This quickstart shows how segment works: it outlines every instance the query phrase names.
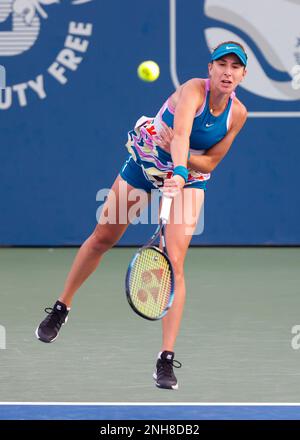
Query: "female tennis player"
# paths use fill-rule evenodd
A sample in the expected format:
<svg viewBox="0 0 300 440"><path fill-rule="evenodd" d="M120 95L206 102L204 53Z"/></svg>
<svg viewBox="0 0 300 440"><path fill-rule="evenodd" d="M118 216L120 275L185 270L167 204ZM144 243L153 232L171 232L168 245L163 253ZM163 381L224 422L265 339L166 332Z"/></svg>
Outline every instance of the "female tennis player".
<svg viewBox="0 0 300 440"><path fill-rule="evenodd" d="M203 202L206 185L211 173L229 150L235 138L245 123L247 116L246 107L235 97L235 89L246 75L247 56L243 47L239 43L228 41L220 44L212 53L208 67L209 77L205 79L194 78L181 85L165 102L154 119L142 117L137 123L134 129L129 132L127 145L130 155L115 181L104 205L99 223L92 234L83 244L79 250L65 284L64 289L54 307L45 310L48 314L36 330L36 335L42 342L52 342L57 338L61 325L66 322L74 294L97 267L104 253L117 243L129 224L128 212L134 203L129 197L131 190L138 188L147 192L150 198L151 190L161 188L164 193L174 198L169 221L166 230L166 239L168 254L174 270L175 278L175 297L172 307L162 321L162 343L156 364L154 376L156 385L161 388L178 389L178 384L172 368L182 365L174 360L174 348L180 325L185 299L184 261ZM114 222L105 223L104 218L113 208L117 209ZM120 201L127 209L127 222L120 221ZM192 224L184 218L187 211L195 213ZM175 221L179 209L182 221ZM170 129L163 128L166 124Z"/></svg>

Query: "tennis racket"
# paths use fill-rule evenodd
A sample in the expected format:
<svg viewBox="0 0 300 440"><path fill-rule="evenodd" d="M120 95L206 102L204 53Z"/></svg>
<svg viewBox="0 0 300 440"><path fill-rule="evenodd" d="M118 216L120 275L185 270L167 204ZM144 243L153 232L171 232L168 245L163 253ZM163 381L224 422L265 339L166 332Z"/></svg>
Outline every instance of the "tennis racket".
<svg viewBox="0 0 300 440"><path fill-rule="evenodd" d="M172 304L174 297L174 276L173 269L167 254L165 235L165 227L168 221L171 206L172 202L172 198L163 196L159 223L156 230L146 245L139 249L131 261L128 268L126 276L126 294L128 302L134 311L140 316L149 320L157 320L165 316ZM162 250L153 244L161 234Z"/></svg>

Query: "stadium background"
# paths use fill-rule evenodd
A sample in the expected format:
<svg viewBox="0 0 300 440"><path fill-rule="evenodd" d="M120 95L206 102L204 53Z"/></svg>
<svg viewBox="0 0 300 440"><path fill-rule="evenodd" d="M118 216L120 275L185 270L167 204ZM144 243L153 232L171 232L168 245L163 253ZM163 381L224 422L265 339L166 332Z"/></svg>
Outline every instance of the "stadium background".
<svg viewBox="0 0 300 440"><path fill-rule="evenodd" d="M93 0L85 4L76 4L70 0L44 6L49 17L40 19L41 24L39 36L32 48L16 56L0 56L0 63L7 68L7 85L11 87L31 80L43 73L46 98L41 100L28 86L26 93L27 104L21 107L16 91L12 91L12 104L6 109L1 108L0 123L1 138L0 159L1 164L0 185L1 212L0 221L0 245L56 246L81 244L94 227L100 202L96 200L97 192L103 188L109 188L127 155L125 147L127 132L141 115L155 115L161 104L174 89L170 71L170 5L168 1L143 2L136 0L117 2ZM194 237L193 244L214 245L296 245L300 243L299 215L300 203L298 176L300 127L298 118L262 118L250 117L226 158L215 171L209 183L205 205L205 229L202 235ZM220 23L205 14L205 2L197 0L177 0L176 37L177 70L180 83L194 76L206 77L209 48L205 38L205 29ZM46 71L64 47L70 21L92 23L92 34L87 37L89 45L85 53L75 53L83 58L76 71L66 69L67 84L62 85ZM246 105L249 111L300 111L299 99L287 102L268 99L240 88L237 95ZM161 76L155 83L147 84L139 80L136 74L137 65L145 59L154 59L161 67ZM238 35L251 46L270 78L286 81L287 73L273 69L264 57L255 41L241 29L235 29ZM154 226L131 226L119 244L141 244ZM9 30L11 25L7 20L0 23L0 34ZM229 23L222 23L224 29L233 30Z"/></svg>

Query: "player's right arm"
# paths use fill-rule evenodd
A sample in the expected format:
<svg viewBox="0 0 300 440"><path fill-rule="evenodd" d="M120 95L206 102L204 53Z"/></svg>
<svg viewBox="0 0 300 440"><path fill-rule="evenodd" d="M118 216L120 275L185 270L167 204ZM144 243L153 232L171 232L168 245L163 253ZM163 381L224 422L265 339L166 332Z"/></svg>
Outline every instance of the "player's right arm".
<svg viewBox="0 0 300 440"><path fill-rule="evenodd" d="M173 135L170 146L170 151L174 167L180 166L187 167L188 152L190 145L190 136L196 112L201 105L204 98L202 95L203 92L198 79L192 79L183 85L178 92L178 94L174 116ZM163 188L167 193L175 193L183 187L185 183L184 178L175 174L171 179L166 179Z"/></svg>
<svg viewBox="0 0 300 440"><path fill-rule="evenodd" d="M190 136L196 112L200 107L204 98L202 88L199 83L202 80L196 79L192 79L184 84L180 89L178 94L174 116L173 133L173 138L170 145L170 150L174 166L187 166L188 151L189 151Z"/></svg>

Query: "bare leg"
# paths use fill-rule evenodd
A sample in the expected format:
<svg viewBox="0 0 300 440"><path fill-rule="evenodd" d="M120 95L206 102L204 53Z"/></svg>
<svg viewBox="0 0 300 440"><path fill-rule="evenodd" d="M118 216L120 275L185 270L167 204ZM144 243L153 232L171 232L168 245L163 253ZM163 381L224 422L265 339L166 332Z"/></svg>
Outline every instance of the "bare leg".
<svg viewBox="0 0 300 440"><path fill-rule="evenodd" d="M129 224L128 214L129 208L137 202L135 201L129 201L128 196L131 190L138 191L128 184L119 176L118 176L113 185L106 201L104 205L99 223L92 234L82 245L77 254L65 283L64 289L59 298L60 301L70 307L74 295L79 288L97 267L104 253L112 247L122 236ZM107 218L108 212L115 212L116 214L114 222L103 224L104 216ZM126 211L125 219L120 219L121 215L119 211L120 199ZM122 186L121 190L122 194L119 193ZM123 199L125 193L125 199Z"/></svg>
<svg viewBox="0 0 300 440"><path fill-rule="evenodd" d="M174 209L171 210L170 221L166 229L166 240L168 253L174 269L175 281L175 295L173 304L166 316L162 319L163 333L162 346L161 351L174 351L174 347L180 326L185 300L185 296L184 261L192 236L196 226L198 217L204 200L204 191L199 189L191 188L186 188L180 202L177 206L177 215L175 215ZM192 213L193 221L185 218L185 213L189 212ZM175 224L176 220L178 223L178 214L180 222L180 214L182 219L181 224Z"/></svg>

